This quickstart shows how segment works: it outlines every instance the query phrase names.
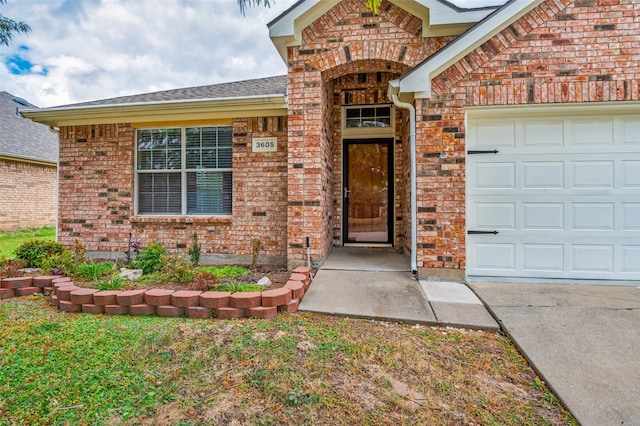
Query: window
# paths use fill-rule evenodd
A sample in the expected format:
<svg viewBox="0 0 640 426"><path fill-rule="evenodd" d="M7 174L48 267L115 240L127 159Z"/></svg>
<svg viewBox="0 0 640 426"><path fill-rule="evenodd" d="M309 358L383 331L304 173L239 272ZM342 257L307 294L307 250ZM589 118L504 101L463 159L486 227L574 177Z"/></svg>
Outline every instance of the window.
<svg viewBox="0 0 640 426"><path fill-rule="evenodd" d="M370 107L364 107L348 108L346 111L346 128L380 127L391 127L391 107L387 106L372 106Z"/></svg>
<svg viewBox="0 0 640 426"><path fill-rule="evenodd" d="M230 215L232 211L232 129L227 125L214 127L158 129L137 130L137 213L155 215Z"/></svg>

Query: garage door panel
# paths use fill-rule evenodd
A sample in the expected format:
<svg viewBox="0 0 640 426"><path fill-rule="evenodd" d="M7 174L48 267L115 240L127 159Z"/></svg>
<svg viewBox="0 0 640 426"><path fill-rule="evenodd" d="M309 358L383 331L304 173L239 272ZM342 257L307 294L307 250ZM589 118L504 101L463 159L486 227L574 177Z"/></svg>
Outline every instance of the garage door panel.
<svg viewBox="0 0 640 426"><path fill-rule="evenodd" d="M489 162L477 164L475 170L475 180L477 189L515 189L515 162L507 163L492 163Z"/></svg>
<svg viewBox="0 0 640 426"><path fill-rule="evenodd" d="M622 272L625 273L636 274L640 273L640 246L632 245L623 245L621 249L622 249Z"/></svg>
<svg viewBox="0 0 640 426"><path fill-rule="evenodd" d="M593 245L573 245L571 248L571 271L580 272L605 272L610 273L614 271L614 245Z"/></svg>
<svg viewBox="0 0 640 426"><path fill-rule="evenodd" d="M621 138L624 145L640 145L640 119L633 120L622 120L622 133L623 133Z"/></svg>
<svg viewBox="0 0 640 426"><path fill-rule="evenodd" d="M565 256L564 252L565 248L563 244L523 244L522 253L522 271L535 271L540 272L542 271L560 273L564 271L564 260Z"/></svg>
<svg viewBox="0 0 640 426"><path fill-rule="evenodd" d="M515 147L515 126L514 122L508 121L509 122L489 123L477 128L477 140L476 147L479 149L490 147L493 149L497 147L502 148Z"/></svg>
<svg viewBox="0 0 640 426"><path fill-rule="evenodd" d="M621 203L622 215L622 231L640 231L640 203ZM640 239L640 235L638 235L639 240Z"/></svg>
<svg viewBox="0 0 640 426"><path fill-rule="evenodd" d="M522 163L523 171L523 179L522 183L523 189L560 189L564 188L565 184L564 162L554 161L535 161L529 162L527 161Z"/></svg>
<svg viewBox="0 0 640 426"><path fill-rule="evenodd" d="M572 230L603 230L605 231L614 229L615 211L613 203L574 203L572 206Z"/></svg>
<svg viewBox="0 0 640 426"><path fill-rule="evenodd" d="M543 147L547 148L551 147L555 147L559 148L564 146L564 123L560 120L546 120L542 121L530 122L524 124L523 146L527 148L536 148Z"/></svg>
<svg viewBox="0 0 640 426"><path fill-rule="evenodd" d="M488 125L470 116L467 149L499 152L467 156L467 229L481 231L467 235L467 272L468 276L616 280L640 280L640 114L607 114L594 108L595 114L534 116L522 115L507 117L502 125L494 118ZM477 145L477 135L483 135L482 146ZM501 141L502 131L507 136Z"/></svg>
<svg viewBox="0 0 640 426"><path fill-rule="evenodd" d="M522 228L524 230L563 230L565 227L564 203L522 203L522 215L523 219Z"/></svg>
<svg viewBox="0 0 640 426"><path fill-rule="evenodd" d="M503 273L507 271L511 272L515 271L516 247L514 243L502 243L478 242L474 248L477 261L476 265L477 269L487 271L500 271Z"/></svg>
<svg viewBox="0 0 640 426"><path fill-rule="evenodd" d="M571 164L572 170L572 187L581 189L590 188L613 188L614 184L614 161L576 161Z"/></svg>
<svg viewBox="0 0 640 426"><path fill-rule="evenodd" d="M572 137L574 146L578 147L585 146L612 146L614 143L614 129L613 118L606 120L602 120L574 121L571 123L573 128Z"/></svg>
<svg viewBox="0 0 640 426"><path fill-rule="evenodd" d="M474 206L476 210L475 214L476 220L475 227L482 229L515 229L516 208L515 203L478 203Z"/></svg>
<svg viewBox="0 0 640 426"><path fill-rule="evenodd" d="M622 188L640 188L640 161L621 161L622 169Z"/></svg>

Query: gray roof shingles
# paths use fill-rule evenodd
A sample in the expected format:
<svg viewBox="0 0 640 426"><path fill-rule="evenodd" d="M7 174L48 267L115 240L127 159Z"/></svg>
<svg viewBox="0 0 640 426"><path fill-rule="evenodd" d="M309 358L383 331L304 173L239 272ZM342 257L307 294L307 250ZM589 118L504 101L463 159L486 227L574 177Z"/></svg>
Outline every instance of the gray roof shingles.
<svg viewBox="0 0 640 426"><path fill-rule="evenodd" d="M36 123L16 114L17 109L36 109L37 107L27 102L28 105L23 105L25 101L5 91L0 91L0 156L56 163L58 159L58 135L50 131L46 125Z"/></svg>
<svg viewBox="0 0 640 426"><path fill-rule="evenodd" d="M118 105L180 101L215 99L238 97L252 97L274 95L286 95L287 89L287 75L277 76L203 86L184 88L127 96L106 99L61 106L55 108L71 108L96 107L110 105Z"/></svg>

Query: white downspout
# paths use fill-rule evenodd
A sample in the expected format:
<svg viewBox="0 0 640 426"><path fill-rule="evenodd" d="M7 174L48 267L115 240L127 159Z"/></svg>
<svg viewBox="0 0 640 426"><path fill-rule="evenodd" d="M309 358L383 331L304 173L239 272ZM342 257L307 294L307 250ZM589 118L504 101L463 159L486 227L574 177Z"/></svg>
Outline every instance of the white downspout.
<svg viewBox="0 0 640 426"><path fill-rule="evenodd" d="M411 270L413 274L417 276L417 190L416 192L417 184L416 173L417 169L416 156L416 115L414 106L412 104L400 101L396 93L391 93L391 99L396 107L409 110L410 120L410 151L411 171L410 175L411 181L410 187L411 193L411 204L410 208L411 224Z"/></svg>

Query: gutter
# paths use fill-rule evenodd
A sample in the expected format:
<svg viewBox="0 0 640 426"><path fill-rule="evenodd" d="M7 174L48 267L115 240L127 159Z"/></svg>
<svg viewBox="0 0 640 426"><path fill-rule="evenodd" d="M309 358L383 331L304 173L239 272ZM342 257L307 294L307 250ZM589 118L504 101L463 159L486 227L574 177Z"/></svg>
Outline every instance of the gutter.
<svg viewBox="0 0 640 426"><path fill-rule="evenodd" d="M410 117L410 150L411 170L410 175L411 181L410 185L411 195L410 218L411 218L411 257L410 261L412 274L417 277L417 180L416 176L417 172L416 151L416 117L415 108L411 103L403 102L398 99L399 81L395 80L389 83L388 96L396 107L408 110Z"/></svg>
<svg viewBox="0 0 640 426"><path fill-rule="evenodd" d="M251 113L247 116L259 115L261 111L267 111L271 114L278 109L284 111L280 114L286 115L287 97L284 93L267 95L181 100L157 101L129 103L97 104L28 109L20 110L21 116L53 127L58 127L62 125L87 124L101 124L112 121L116 118L125 118L131 121L134 117L141 119L155 115L180 114L194 114L215 115L217 119L223 116L236 117L245 116L237 113ZM95 121L101 118L109 118L105 121Z"/></svg>

